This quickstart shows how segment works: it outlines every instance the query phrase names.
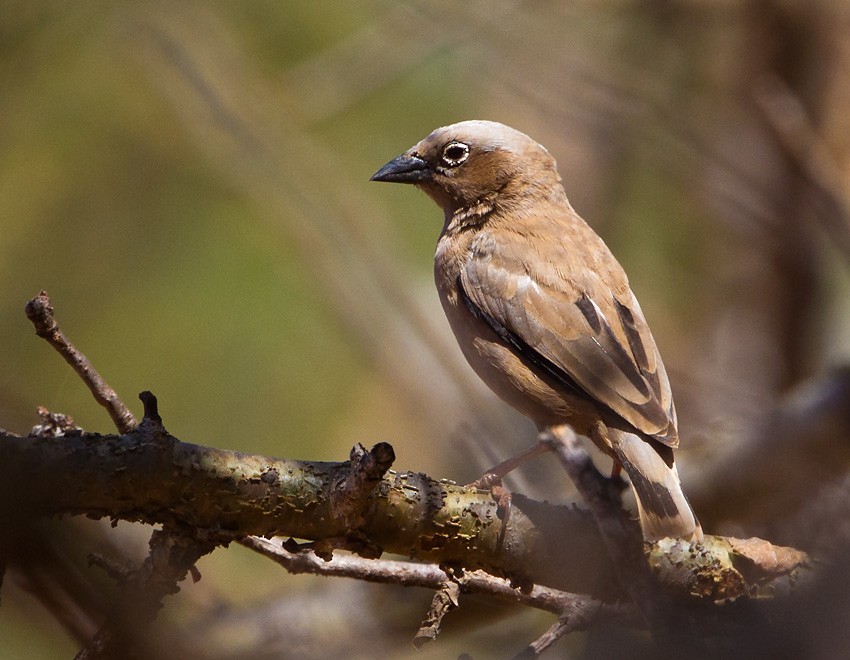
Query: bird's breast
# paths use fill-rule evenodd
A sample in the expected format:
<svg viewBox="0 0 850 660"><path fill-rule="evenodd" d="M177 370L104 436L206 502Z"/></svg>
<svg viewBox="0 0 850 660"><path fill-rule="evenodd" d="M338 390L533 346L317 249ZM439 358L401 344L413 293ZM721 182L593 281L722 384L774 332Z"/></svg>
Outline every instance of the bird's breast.
<svg viewBox="0 0 850 660"><path fill-rule="evenodd" d="M499 248L489 240L486 232L475 232L479 235L462 236L441 236L435 255L435 281L443 308L463 355L476 373L500 398L540 426L570 422L581 432L597 415L586 402L558 389L537 374L531 366L498 336L493 329L467 307L458 289L461 271L471 259L488 259L491 251Z"/></svg>
<svg viewBox="0 0 850 660"><path fill-rule="evenodd" d="M457 303L457 280L465 264L471 256L471 245L473 238L473 232L454 232L444 229L438 241L435 253L434 270L435 282L442 302L446 305L446 299L450 299L453 305Z"/></svg>

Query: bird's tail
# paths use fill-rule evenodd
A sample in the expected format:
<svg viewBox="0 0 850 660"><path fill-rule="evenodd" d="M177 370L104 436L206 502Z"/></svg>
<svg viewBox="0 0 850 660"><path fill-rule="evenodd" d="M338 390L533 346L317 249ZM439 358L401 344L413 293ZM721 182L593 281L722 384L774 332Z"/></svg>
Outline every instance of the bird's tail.
<svg viewBox="0 0 850 660"><path fill-rule="evenodd" d="M672 457L672 450L662 445L658 445L658 451L651 443L636 435L609 428L609 438L618 461L628 475L636 495L640 523L644 539L648 541L656 541L666 537L679 537L689 540L701 540L703 536L702 529L683 491ZM667 454L667 461L659 452Z"/></svg>

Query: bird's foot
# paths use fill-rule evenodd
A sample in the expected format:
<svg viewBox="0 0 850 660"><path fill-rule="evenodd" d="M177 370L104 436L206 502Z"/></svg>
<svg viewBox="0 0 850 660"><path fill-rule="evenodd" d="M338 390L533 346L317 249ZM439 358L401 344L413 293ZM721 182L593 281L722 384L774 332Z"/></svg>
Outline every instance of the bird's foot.
<svg viewBox="0 0 850 660"><path fill-rule="evenodd" d="M493 471L488 471L477 480L467 485L475 489L489 491L491 497L497 504L496 516L501 520L498 541L500 548L503 542L510 517L512 502L512 492L502 485L502 476Z"/></svg>
<svg viewBox="0 0 850 660"><path fill-rule="evenodd" d="M497 503L497 516L501 519L502 525L500 532L500 538L504 537L505 527L507 526L510 516L512 504L512 492L500 484L496 484L490 487L491 498Z"/></svg>
<svg viewBox="0 0 850 660"><path fill-rule="evenodd" d="M497 486L501 487L502 481L502 475L490 470L483 474L480 478L475 481L468 484L468 486L479 490L490 490Z"/></svg>

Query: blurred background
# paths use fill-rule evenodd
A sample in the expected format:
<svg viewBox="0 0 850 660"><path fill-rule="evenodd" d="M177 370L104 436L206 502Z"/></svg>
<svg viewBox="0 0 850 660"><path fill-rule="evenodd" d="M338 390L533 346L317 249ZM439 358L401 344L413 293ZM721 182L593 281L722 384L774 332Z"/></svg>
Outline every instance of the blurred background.
<svg viewBox="0 0 850 660"><path fill-rule="evenodd" d="M830 555L850 538L848 467L850 316L850 4L841 0L712 0L479 2L419 1L76 2L0 1L0 426L22 434L37 422L37 405L70 415L88 431L112 432L109 419L64 362L34 334L22 307L43 288L50 292L61 327L139 416L138 391L153 390L168 430L182 440L263 454L317 460L345 460L352 445L389 441L397 453L396 467L465 482L534 440L534 428L487 392L459 356L433 287L430 268L442 213L411 187L370 184L372 172L439 126L470 118L495 119L528 133L556 156L571 203L605 239L630 276L671 376L681 427L680 471L707 531L757 535ZM405 657L431 596L423 592L290 576L238 546L202 559L203 580L169 599L156 628L171 647L201 657ZM149 528L65 519L42 525L32 560L12 569L4 583L0 627L6 658L69 657L93 631L110 599L109 580L85 564L88 551L137 560L144 556ZM469 598L439 639L417 658L512 654L546 630L552 617ZM510 487L538 498L567 502L571 496L559 467L543 456L511 478ZM589 652L593 634L562 641L561 653Z"/></svg>

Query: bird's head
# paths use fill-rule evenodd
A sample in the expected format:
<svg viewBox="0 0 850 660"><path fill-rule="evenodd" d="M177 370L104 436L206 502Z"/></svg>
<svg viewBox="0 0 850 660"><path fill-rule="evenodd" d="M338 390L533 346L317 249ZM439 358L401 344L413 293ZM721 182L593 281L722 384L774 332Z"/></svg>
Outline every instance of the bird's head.
<svg viewBox="0 0 850 660"><path fill-rule="evenodd" d="M370 180L413 184L425 191L448 215L484 202L496 205L508 203L526 195L550 192L554 189L562 191L554 160L546 149L523 133L497 122L478 120L457 123L436 129L424 139L385 165L372 176Z"/></svg>

